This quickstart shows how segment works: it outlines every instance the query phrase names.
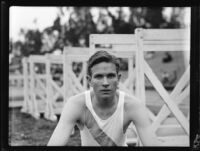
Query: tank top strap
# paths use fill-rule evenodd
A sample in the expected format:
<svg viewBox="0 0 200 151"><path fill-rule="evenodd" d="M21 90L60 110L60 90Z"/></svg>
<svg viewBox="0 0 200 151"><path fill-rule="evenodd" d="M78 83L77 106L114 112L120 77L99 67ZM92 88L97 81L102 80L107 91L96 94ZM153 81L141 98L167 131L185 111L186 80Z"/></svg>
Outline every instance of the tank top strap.
<svg viewBox="0 0 200 151"><path fill-rule="evenodd" d="M125 93L123 91L119 91L119 102L117 103L119 103L118 107L120 107L124 105L124 101Z"/></svg>
<svg viewBox="0 0 200 151"><path fill-rule="evenodd" d="M86 102L86 106L89 110L93 116L94 118L97 122L98 124L100 121L100 119L96 114L93 108L91 99L91 95L90 90L87 90L85 93L85 97L86 101L84 102Z"/></svg>
<svg viewBox="0 0 200 151"><path fill-rule="evenodd" d="M92 106L91 101L90 90L86 90L88 91L85 91L85 100L86 106L91 112L92 110Z"/></svg>

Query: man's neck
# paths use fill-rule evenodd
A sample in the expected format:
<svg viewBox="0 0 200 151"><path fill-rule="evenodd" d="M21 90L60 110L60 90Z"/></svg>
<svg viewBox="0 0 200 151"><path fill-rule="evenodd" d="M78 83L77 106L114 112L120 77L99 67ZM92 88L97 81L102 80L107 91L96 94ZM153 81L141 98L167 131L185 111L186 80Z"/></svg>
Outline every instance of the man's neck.
<svg viewBox="0 0 200 151"><path fill-rule="evenodd" d="M118 99L116 98L118 98L116 94L110 97L106 98L102 98L97 96L93 93L94 94L92 98L92 99L94 103L94 105L98 106L100 108L104 109L113 107L117 102Z"/></svg>

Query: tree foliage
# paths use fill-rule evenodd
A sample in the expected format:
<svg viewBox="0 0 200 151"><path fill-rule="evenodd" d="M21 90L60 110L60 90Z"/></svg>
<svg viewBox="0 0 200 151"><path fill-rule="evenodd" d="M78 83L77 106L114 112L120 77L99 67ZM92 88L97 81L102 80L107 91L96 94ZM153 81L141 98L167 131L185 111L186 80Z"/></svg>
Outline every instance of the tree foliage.
<svg viewBox="0 0 200 151"><path fill-rule="evenodd" d="M54 22L52 26L48 27L41 32L38 30L29 30L23 33L25 39L22 43L22 55L27 56L31 54L35 54L50 53L56 50L63 50L64 46L76 46L85 47L89 46L89 35L93 33L97 33L101 34L108 33L112 33L129 34L134 33L134 30L139 27L148 28L178 28L183 27L182 17L179 17L183 14L184 8L173 8L172 11L173 11L170 20L168 20L164 17L163 12L164 8L160 7L114 7L115 12L111 7L58 7L58 15Z"/></svg>
<svg viewBox="0 0 200 151"><path fill-rule="evenodd" d="M28 31L24 33L24 42L22 44L21 51L22 55L27 56L31 54L40 54L41 46L42 48L42 43L41 39L42 33L38 30L28 30Z"/></svg>

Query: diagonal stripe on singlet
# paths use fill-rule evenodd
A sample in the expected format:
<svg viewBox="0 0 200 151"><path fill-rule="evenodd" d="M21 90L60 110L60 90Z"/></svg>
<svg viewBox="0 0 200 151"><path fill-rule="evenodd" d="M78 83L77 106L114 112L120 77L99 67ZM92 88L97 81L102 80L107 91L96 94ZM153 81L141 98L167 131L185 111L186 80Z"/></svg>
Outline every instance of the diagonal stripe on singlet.
<svg viewBox="0 0 200 151"><path fill-rule="evenodd" d="M91 113L88 109L89 108L86 108L85 115L85 124L88 129L95 140L102 146L117 146L115 142L100 128L96 121Z"/></svg>

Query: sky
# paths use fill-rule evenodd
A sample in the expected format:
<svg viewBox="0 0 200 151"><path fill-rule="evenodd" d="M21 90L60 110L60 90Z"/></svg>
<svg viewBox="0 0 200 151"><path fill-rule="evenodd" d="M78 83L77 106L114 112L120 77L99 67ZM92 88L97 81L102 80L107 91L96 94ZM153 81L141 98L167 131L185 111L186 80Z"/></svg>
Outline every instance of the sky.
<svg viewBox="0 0 200 151"><path fill-rule="evenodd" d="M41 31L45 28L49 26L53 25L53 21L56 19L58 10L54 7L21 7L11 6L9 12L10 10L10 14L9 18L10 20L9 29L10 33L9 36L15 41L19 39L20 39L19 34L21 28L30 29L34 29L38 28ZM34 22L37 18L37 22L35 24Z"/></svg>
<svg viewBox="0 0 200 151"><path fill-rule="evenodd" d="M27 7L11 6L9 12L10 10L10 15L9 20L10 18L9 30L9 34L10 38L14 41L20 40L24 40L23 39L22 35L21 37L19 36L20 30L21 28L26 29L34 29L38 28L41 31L45 28L53 25L53 22L56 18L58 13L58 9L55 7ZM185 17L185 22L188 23L189 23L190 17L190 11L188 8ZM164 13L166 17L168 17L170 13L170 9L168 8L166 8ZM98 12L94 10L94 14L96 14ZM36 21L34 24L34 20Z"/></svg>

